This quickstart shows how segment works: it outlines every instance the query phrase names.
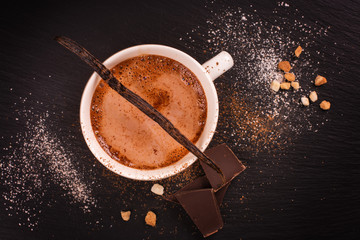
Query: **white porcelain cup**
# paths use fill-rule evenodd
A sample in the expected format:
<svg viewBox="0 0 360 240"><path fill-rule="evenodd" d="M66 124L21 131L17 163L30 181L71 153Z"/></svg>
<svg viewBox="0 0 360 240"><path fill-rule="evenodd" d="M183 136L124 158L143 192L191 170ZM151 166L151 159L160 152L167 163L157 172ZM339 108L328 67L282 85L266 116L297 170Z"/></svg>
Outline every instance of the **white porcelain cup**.
<svg viewBox="0 0 360 240"><path fill-rule="evenodd" d="M205 127L200 137L195 145L202 151L206 149L212 138L217 125L219 110L217 93L213 83L214 80L233 66L233 60L229 53L225 52L220 53L202 65L186 53L171 47L160 45L147 44L131 47L118 52L107 59L103 64L109 69L114 68L117 64L130 58L142 55L160 55L178 61L189 69L196 75L204 90L207 101L207 115ZM106 167L115 173L128 178L138 180L158 180L169 177L178 173L185 169L196 161L196 157L190 152L177 162L165 167L152 170L145 170L132 168L124 165L109 156L98 143L91 125L90 112L91 103L94 92L101 78L98 74L94 72L87 83L82 96L80 108L80 120L83 135L88 146L95 157Z"/></svg>

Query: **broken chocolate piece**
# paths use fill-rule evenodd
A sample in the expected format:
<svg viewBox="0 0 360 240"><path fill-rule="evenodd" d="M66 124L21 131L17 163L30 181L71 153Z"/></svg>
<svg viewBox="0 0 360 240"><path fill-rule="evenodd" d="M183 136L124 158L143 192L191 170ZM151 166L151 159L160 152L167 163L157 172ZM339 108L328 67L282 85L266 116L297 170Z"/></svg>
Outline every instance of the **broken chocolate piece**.
<svg viewBox="0 0 360 240"><path fill-rule="evenodd" d="M205 237L209 236L215 233L223 227L223 221L221 216L220 211L215 195L214 190L210 188L205 188L207 189L202 189L186 191L175 194L176 198L185 210L192 220L197 227L203 235Z"/></svg>
<svg viewBox="0 0 360 240"><path fill-rule="evenodd" d="M192 190L196 190L208 188L211 188L211 186L206 176L202 176L197 178L179 190L174 194L164 197L167 200L172 202L179 203L175 196L175 194L177 194L183 192ZM226 192L230 184L231 183L228 183L219 190L219 191L215 193L215 196L217 200L219 206L221 205Z"/></svg>
<svg viewBox="0 0 360 240"><path fill-rule="evenodd" d="M216 192L215 191L215 196L217 200L219 207L220 207L223 201L225 195L230 184L230 182L229 182Z"/></svg>
<svg viewBox="0 0 360 240"><path fill-rule="evenodd" d="M219 190L225 185L227 184L238 175L246 168L239 160L231 150L226 144L222 144L207 150L206 149L205 154L213 160L220 168L224 175L225 179L225 183L223 183L221 176L217 172L207 165L200 161L200 163L207 177L207 178L215 192Z"/></svg>
<svg viewBox="0 0 360 240"><path fill-rule="evenodd" d="M211 186L209 182L206 177L207 176L202 176L195 179L191 182L186 185L175 193L164 198L166 199L166 200L174 202L179 203L175 196L175 194L190 190L195 190L207 188L211 188Z"/></svg>

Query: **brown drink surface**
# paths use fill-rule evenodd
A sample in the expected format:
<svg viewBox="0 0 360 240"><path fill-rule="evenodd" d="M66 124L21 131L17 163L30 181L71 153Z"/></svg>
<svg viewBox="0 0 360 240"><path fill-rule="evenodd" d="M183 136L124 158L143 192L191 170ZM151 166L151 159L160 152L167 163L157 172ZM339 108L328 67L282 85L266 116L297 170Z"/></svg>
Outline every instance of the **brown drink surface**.
<svg viewBox="0 0 360 240"><path fill-rule="evenodd" d="M104 150L114 159L127 166L140 169L154 169L167 166L179 160L189 152L167 134L160 126L113 90L101 79L94 93L91 106L91 118L92 126L98 141ZM198 140L206 123L207 105L205 94L200 82L190 70L180 63L169 58L155 55L144 55L129 59L115 66L111 71L120 82L148 102L173 123L176 128L194 143Z"/></svg>

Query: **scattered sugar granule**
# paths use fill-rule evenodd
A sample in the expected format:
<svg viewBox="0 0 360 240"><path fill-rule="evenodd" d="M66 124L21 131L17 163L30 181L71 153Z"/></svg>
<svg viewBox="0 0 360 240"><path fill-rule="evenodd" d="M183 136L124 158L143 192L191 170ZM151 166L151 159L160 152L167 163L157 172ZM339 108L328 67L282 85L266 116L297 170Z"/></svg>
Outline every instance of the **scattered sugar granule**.
<svg viewBox="0 0 360 240"><path fill-rule="evenodd" d="M279 82L279 83L283 82L284 76L285 75L279 72L274 72L272 73L273 77L272 79L273 79Z"/></svg>
<svg viewBox="0 0 360 240"><path fill-rule="evenodd" d="M16 119L25 121L25 124L21 130L12 137L16 142L9 141L8 147L1 149L3 150L0 162L0 179L3 187L8 190L1 192L0 197L4 199L5 210L9 211L9 216L13 214L20 215L24 214L26 217L18 219L20 226L27 226L32 232L37 225L38 226L43 207L52 204L52 200L48 198L48 194L52 194L51 189L56 185L64 190L62 196L69 200L71 204L75 204L86 213L90 213L93 207L97 207L97 201L92 192L92 184L89 184L89 177L84 175L79 169L77 164L78 160L77 155L69 149L67 143L57 136L56 131L53 127L51 120L52 115L48 111L40 113L33 109L24 106L15 102L14 105ZM27 98L20 98L22 105ZM16 148L11 147L16 144ZM43 104L41 101L36 103Z"/></svg>

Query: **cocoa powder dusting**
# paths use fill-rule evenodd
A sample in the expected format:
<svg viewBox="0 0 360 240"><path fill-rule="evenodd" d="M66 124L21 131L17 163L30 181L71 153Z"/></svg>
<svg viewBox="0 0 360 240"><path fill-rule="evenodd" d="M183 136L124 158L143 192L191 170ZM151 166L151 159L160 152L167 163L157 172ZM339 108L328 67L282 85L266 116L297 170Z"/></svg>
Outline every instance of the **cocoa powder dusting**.
<svg viewBox="0 0 360 240"><path fill-rule="evenodd" d="M239 146L241 151L250 152L254 153L258 151L265 150L269 152L276 150L278 151L284 149L284 143L290 140L290 136L288 139L282 139L282 135L279 129L284 127L281 122L276 115L266 114L256 109L244 99L239 99L235 96L231 96L231 102L230 109L231 113L236 120L234 126L237 138L242 139L247 139L246 143Z"/></svg>

